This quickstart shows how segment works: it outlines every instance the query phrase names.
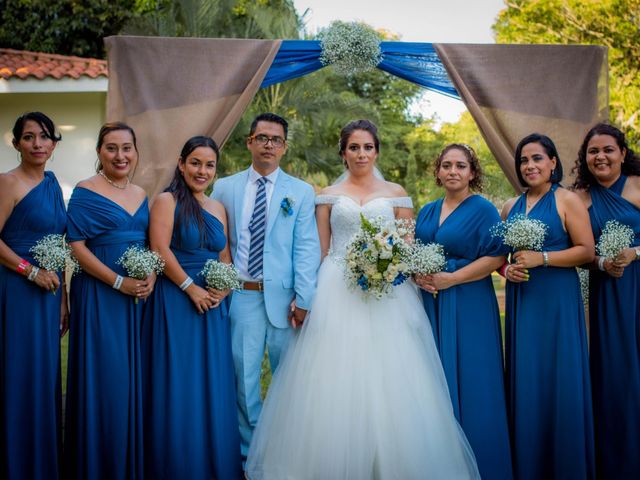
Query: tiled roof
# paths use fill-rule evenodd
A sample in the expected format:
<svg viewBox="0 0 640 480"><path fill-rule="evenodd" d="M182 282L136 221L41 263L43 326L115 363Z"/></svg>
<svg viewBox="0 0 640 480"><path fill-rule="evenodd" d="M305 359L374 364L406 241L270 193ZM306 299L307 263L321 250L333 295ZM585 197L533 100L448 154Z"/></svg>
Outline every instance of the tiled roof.
<svg viewBox="0 0 640 480"><path fill-rule="evenodd" d="M23 79L34 77L41 80L47 78L61 79L66 78L78 79L83 75L91 78L108 77L107 62L103 60L61 55L0 48L0 78L8 79L14 77Z"/></svg>

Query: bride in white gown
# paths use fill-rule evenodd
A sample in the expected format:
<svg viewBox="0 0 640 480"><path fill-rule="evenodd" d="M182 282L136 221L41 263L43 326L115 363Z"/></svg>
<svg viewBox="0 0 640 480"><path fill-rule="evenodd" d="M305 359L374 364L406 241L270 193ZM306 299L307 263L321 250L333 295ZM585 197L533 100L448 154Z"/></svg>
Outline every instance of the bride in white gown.
<svg viewBox="0 0 640 480"><path fill-rule="evenodd" d="M394 288L392 294L380 300L364 297L362 293L348 289L340 259L353 235L360 229L360 212L367 217L412 217L411 201L401 187L375 177L374 166L379 149L376 127L365 119L347 124L341 133L340 152L350 175L342 182L326 189L316 199L318 227L324 259L318 274L318 286L313 306L300 332L293 338L272 382L249 451L246 470L250 480L271 479L311 480L426 479L475 479L479 476L474 456L453 413L445 378L421 298L414 285L408 282Z"/></svg>

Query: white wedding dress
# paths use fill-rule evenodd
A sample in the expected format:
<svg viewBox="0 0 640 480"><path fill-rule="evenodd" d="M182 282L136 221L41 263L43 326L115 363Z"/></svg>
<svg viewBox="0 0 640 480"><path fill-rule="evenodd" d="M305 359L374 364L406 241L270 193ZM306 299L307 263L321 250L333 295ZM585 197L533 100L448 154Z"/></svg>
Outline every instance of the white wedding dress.
<svg viewBox="0 0 640 480"><path fill-rule="evenodd" d="M421 298L414 284L406 283L396 287L391 295L379 300L364 297L361 292L348 289L339 260L351 238L360 228L360 212L369 218L380 216L392 219L395 206L412 206L409 198L377 198L361 206L348 197L323 195L316 198L316 203L331 203L332 251L320 266L316 296L310 313L299 333L293 338L272 381L249 451L246 470L250 480L296 480L443 479L479 479L475 458L453 413L445 378Z"/></svg>

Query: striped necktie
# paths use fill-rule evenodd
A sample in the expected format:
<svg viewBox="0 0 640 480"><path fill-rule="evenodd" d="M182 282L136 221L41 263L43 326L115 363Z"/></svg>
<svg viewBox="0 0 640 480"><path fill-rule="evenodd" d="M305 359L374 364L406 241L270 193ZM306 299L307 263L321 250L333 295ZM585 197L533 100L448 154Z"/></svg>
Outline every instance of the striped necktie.
<svg viewBox="0 0 640 480"><path fill-rule="evenodd" d="M262 275L263 265L263 253L265 236L267 207L265 186L268 181L266 177L262 177L257 180L257 189L253 213L251 219L249 226L249 230L251 237L248 264L248 272L254 280Z"/></svg>

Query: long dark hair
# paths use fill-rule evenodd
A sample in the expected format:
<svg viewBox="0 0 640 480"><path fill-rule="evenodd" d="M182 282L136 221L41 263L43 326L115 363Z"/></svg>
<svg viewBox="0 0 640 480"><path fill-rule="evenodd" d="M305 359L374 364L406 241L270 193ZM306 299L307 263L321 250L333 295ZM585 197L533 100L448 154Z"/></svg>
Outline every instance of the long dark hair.
<svg viewBox="0 0 640 480"><path fill-rule="evenodd" d="M572 170L577 175L573 185L574 188L588 190L598 183L593 174L589 171L587 163L587 150L589 141L596 135L607 135L614 138L621 152L626 149L625 157L621 166L621 173L625 175L633 175L640 176L640 160L631 148L627 144L624 133L613 125L603 123L599 123L590 129L586 135L580 148L578 153L578 157Z"/></svg>
<svg viewBox="0 0 640 480"><path fill-rule="evenodd" d="M557 149L553 141L548 136L536 133L533 133L523 138L517 146L514 157L516 174L521 186L528 187L520 171L520 167L522 150L527 144L533 143L537 143L541 145L550 159L555 157L556 161L555 169L553 170L549 180L552 183L560 183L563 177L563 169Z"/></svg>
<svg viewBox="0 0 640 480"><path fill-rule="evenodd" d="M27 121L33 121L40 125L46 137L55 142L61 141L62 137L60 134L56 134L54 122L44 113L37 111L25 113L18 117L15 122L12 130L13 138L13 144L17 146L24 130L24 126Z"/></svg>
<svg viewBox="0 0 640 480"><path fill-rule="evenodd" d="M181 243L181 225L188 225L195 220L200 234L201 247L206 240L206 230L204 227L204 217L201 206L186 183L178 165L175 170L173 179L169 185L164 191L171 192L178 205L178 214L176 217L174 230L177 231L177 238L179 243ZM212 138L205 136L194 136L187 141L182 148L178 162L184 164L188 156L196 149L200 147L207 147L212 149L216 155L216 160L219 160L219 149L216 143Z"/></svg>
<svg viewBox="0 0 640 480"><path fill-rule="evenodd" d="M99 151L103 144L105 139L106 135L115 131L120 131L122 130L127 131L131 134L134 148L138 154L137 144L137 140L135 132L132 127L123 122L117 121L103 124L99 131L98 138L96 146L96 151L100 152ZM99 159L96 162L96 171L97 173L101 171L103 167ZM135 167L137 169L137 162Z"/></svg>

